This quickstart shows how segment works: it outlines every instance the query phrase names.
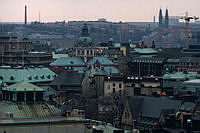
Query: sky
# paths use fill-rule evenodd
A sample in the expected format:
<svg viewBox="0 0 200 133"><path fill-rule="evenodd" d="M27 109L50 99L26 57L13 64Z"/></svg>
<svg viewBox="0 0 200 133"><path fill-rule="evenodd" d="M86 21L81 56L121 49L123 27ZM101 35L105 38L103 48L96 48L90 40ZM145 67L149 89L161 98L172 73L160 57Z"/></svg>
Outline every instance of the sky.
<svg viewBox="0 0 200 133"><path fill-rule="evenodd" d="M39 20L39 11L40 13L40 19L42 22L67 21L89 21L96 20L100 18L105 18L109 21L120 22L118 21L127 22L149 22L153 21L153 16L156 16L156 21L158 21L158 17L159 9L162 8L163 10L163 14L165 13L165 9L168 8L170 16L184 16L186 11L193 16L200 16L200 0L0 0L0 22L24 22L24 6L27 5L28 9L28 21L30 22Z"/></svg>

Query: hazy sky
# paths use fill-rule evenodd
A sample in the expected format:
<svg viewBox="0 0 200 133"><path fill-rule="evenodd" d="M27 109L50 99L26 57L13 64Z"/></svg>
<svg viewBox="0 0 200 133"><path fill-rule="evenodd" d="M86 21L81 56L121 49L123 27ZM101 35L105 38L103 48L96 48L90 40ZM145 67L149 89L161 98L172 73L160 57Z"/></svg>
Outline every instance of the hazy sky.
<svg viewBox="0 0 200 133"><path fill-rule="evenodd" d="M99 18L105 18L109 21L153 21L153 16L156 16L156 21L159 19L157 19L159 8L162 8L164 11L167 7L169 10L169 14L172 15L180 16L184 15L187 10L191 15L200 16L200 0L0 0L0 22L15 22L24 21L24 5L26 4L28 8L28 22L38 20L39 12L40 10L41 14L41 21L47 22L50 21L59 21L66 20L64 21L79 20L96 20Z"/></svg>

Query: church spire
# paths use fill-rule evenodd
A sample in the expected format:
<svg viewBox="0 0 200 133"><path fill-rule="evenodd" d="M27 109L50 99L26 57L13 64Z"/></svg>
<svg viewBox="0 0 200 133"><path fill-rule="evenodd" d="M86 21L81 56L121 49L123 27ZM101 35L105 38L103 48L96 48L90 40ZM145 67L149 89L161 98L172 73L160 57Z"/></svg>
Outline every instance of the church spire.
<svg viewBox="0 0 200 133"><path fill-rule="evenodd" d="M162 27L163 23L163 22L162 9L160 7L159 16L159 27Z"/></svg>
<svg viewBox="0 0 200 133"><path fill-rule="evenodd" d="M166 9L165 16L165 27L168 28L169 24L169 18L168 9Z"/></svg>

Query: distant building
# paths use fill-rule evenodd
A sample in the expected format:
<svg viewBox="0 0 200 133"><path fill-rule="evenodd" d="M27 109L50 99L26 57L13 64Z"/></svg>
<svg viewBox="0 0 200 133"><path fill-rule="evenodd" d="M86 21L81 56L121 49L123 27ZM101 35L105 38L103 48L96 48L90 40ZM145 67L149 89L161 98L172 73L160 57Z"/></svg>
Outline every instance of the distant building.
<svg viewBox="0 0 200 133"><path fill-rule="evenodd" d="M33 46L33 44L31 40L27 38L23 38L8 36L1 36L0 39L0 58L1 56L0 64L2 65L21 66L26 65L24 66L37 65L35 66L42 65L48 65L52 60L52 54L47 52L38 52L34 51Z"/></svg>
<svg viewBox="0 0 200 133"><path fill-rule="evenodd" d="M194 79L198 78L198 73L196 72L188 72L184 71L186 72L179 72L171 73L167 73L163 75L162 88L165 89L166 93L172 95L174 95L174 91L177 91L174 88L174 87L179 85L181 83L185 81Z"/></svg>
<svg viewBox="0 0 200 133"><path fill-rule="evenodd" d="M69 56L73 56L82 58L83 61L86 62L90 59L98 55L98 52L100 52L95 46L93 42L91 36L90 38L88 28L86 24L85 23L82 29L81 37L78 40L74 48L73 49L72 53L69 54Z"/></svg>
<svg viewBox="0 0 200 133"><path fill-rule="evenodd" d="M140 77L141 76L152 76L150 75L157 76L162 76L163 70L164 60L166 59L162 58L158 58L146 57L132 57L134 58L130 58L127 62L128 65L130 69L130 74L132 74Z"/></svg>
<svg viewBox="0 0 200 133"><path fill-rule="evenodd" d="M159 28L168 28L169 26L169 14L168 9L166 9L165 14L165 16L163 16L162 10L160 7L159 14Z"/></svg>
<svg viewBox="0 0 200 133"><path fill-rule="evenodd" d="M98 21L102 22L106 22L108 21L104 18L100 18L99 20L98 18Z"/></svg>

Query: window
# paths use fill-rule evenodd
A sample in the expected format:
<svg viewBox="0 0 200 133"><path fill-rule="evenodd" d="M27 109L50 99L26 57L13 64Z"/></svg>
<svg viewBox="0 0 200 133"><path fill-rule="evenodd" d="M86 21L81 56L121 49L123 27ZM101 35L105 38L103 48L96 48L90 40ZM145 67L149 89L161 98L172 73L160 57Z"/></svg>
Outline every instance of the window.
<svg viewBox="0 0 200 133"><path fill-rule="evenodd" d="M107 89L110 90L110 85L107 85Z"/></svg>
<svg viewBox="0 0 200 133"><path fill-rule="evenodd" d="M11 49L15 49L16 48L15 45L11 45Z"/></svg>
<svg viewBox="0 0 200 133"><path fill-rule="evenodd" d="M113 93L115 93L115 88L113 88Z"/></svg>
<svg viewBox="0 0 200 133"><path fill-rule="evenodd" d="M113 83L113 87L115 87L115 83Z"/></svg>
<svg viewBox="0 0 200 133"><path fill-rule="evenodd" d="M122 84L120 82L119 87L120 88L122 88Z"/></svg>

